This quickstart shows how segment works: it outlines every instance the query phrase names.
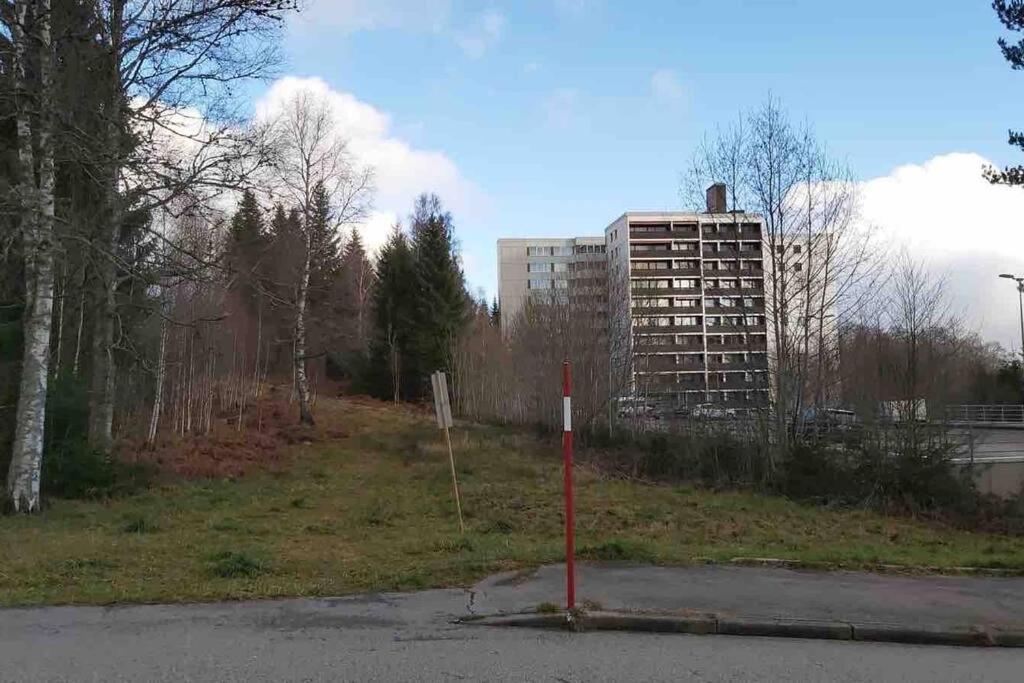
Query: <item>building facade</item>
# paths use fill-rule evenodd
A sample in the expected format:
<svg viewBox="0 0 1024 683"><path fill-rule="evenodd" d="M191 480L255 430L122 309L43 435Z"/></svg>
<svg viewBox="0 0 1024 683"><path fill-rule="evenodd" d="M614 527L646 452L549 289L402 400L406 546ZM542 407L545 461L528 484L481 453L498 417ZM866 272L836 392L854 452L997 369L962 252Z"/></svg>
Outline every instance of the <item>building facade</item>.
<svg viewBox="0 0 1024 683"><path fill-rule="evenodd" d="M604 237L577 237L568 239L546 238L520 239L498 239L498 286L502 325L511 325L528 300L547 302L563 297L593 306L596 312L602 310L607 296L605 242Z"/></svg>
<svg viewBox="0 0 1024 683"><path fill-rule="evenodd" d="M606 228L610 282L620 283L610 308L619 328L629 331L615 350L619 361L630 368L632 395L671 405L711 403L737 407L761 406L768 401L768 369L762 225L759 215L725 212L711 205L706 213L670 212L627 212Z"/></svg>
<svg viewBox="0 0 1024 683"><path fill-rule="evenodd" d="M540 239L503 239L498 242L500 301L503 325L513 320L528 299L544 300L563 291L567 297L603 296L611 343L611 367L622 379L625 394L667 407L712 403L732 407L755 407L767 404L769 392L763 221L757 214L726 211L724 185L709 188L707 212L626 212L605 229L604 238Z"/></svg>

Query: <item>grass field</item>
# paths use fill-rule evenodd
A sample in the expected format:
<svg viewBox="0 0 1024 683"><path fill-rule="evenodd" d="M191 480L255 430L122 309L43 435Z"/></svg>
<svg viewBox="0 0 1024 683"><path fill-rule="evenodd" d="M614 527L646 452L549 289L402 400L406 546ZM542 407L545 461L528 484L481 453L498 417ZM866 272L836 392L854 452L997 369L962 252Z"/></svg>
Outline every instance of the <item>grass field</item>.
<svg viewBox="0 0 1024 683"><path fill-rule="evenodd" d="M39 517L0 517L0 604L167 602L283 596L337 595L361 591L465 585L493 572L562 560L561 475L559 445L507 430L488 427L458 427L452 430L468 530L459 535L443 438L426 416L382 405L331 400L318 405L318 420L333 429L331 438L291 446L291 467L227 480L164 484L138 495L105 502L56 501ZM975 566L1024 569L1024 538L970 533L862 511L832 510L803 506L778 498L739 492L714 493L683 486L651 485L606 478L585 466L576 470L580 554L588 559L667 563L725 561L738 556L835 563L852 568L882 563L940 567Z"/></svg>

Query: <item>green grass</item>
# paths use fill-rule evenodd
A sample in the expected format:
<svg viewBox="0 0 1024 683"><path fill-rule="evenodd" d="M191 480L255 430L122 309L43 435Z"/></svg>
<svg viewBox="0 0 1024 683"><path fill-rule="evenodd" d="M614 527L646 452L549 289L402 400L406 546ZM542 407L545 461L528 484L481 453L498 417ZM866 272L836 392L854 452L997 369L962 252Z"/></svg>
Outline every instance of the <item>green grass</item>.
<svg viewBox="0 0 1024 683"><path fill-rule="evenodd" d="M130 497L104 502L56 501L41 516L0 518L0 605L214 600L280 596L310 596L468 584L490 573L561 561L564 546L559 446L506 430L486 427L453 430L467 532L459 534L443 440L429 419L403 410L324 400L317 407L321 424L346 428L347 438L294 446L296 459L287 474L256 474L233 481L209 481L164 485ZM1024 570L1024 538L965 532L864 511L824 509L751 493L705 491L686 486L648 485L604 477L583 466L576 471L578 546L584 559L678 564L746 557L771 557L856 568L882 563L939 567L979 566Z"/></svg>

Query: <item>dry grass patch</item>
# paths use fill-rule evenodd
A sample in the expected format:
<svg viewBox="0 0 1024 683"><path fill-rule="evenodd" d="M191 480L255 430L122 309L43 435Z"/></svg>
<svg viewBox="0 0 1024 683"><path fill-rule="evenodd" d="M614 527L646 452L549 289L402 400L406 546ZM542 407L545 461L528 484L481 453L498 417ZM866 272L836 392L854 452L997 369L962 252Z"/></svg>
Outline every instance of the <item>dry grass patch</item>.
<svg viewBox="0 0 1024 683"><path fill-rule="evenodd" d="M57 501L39 517L0 517L0 603L7 605L211 600L282 596L338 595L352 592L466 585L492 572L529 567L562 560L561 464L558 444L494 427L457 427L453 434L468 533L459 535L443 439L427 414L374 402L321 399L317 407L319 438L279 446L285 467L271 472L257 468L245 477L169 482L135 496L103 502ZM1024 569L1024 538L974 533L861 511L823 509L745 492L709 492L686 486L652 485L605 477L587 467L577 470L579 546L584 557L601 560L679 563L728 560L735 557L774 557L807 562L829 562L856 569L881 563L938 567L979 566Z"/></svg>

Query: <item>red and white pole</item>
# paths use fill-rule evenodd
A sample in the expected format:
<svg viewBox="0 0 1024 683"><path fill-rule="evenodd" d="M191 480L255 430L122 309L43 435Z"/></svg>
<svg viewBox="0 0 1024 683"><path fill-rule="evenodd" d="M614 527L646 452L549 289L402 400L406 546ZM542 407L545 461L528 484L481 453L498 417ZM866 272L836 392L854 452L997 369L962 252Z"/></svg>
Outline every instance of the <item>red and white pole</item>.
<svg viewBox="0 0 1024 683"><path fill-rule="evenodd" d="M573 438L571 416L571 372L570 363L567 359L563 364L563 446L564 468L565 519L566 565L566 601L568 610L573 610L575 606L574 532L574 510L572 469L573 465Z"/></svg>

